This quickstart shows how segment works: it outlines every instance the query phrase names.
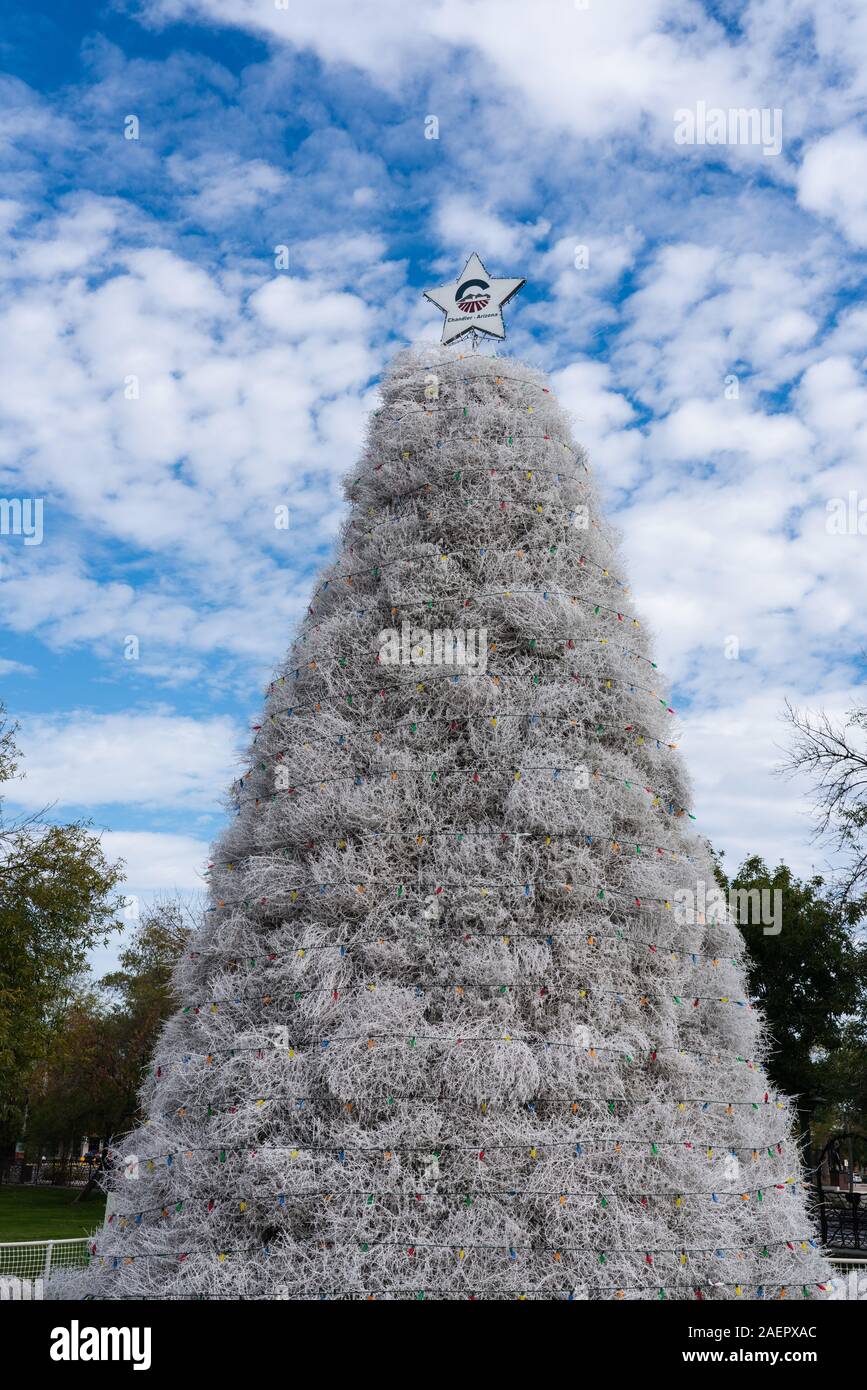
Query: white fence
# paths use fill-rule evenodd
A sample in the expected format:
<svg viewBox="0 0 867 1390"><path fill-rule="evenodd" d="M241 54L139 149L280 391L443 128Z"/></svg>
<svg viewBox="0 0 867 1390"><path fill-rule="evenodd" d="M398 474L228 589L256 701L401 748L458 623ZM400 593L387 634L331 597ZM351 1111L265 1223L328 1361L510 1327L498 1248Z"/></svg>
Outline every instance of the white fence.
<svg viewBox="0 0 867 1390"><path fill-rule="evenodd" d="M65 1267L78 1267L87 1263L90 1237L81 1238L5 1243L0 1243L0 1300L39 1300L43 1298L45 1284L53 1269Z"/></svg>
<svg viewBox="0 0 867 1390"><path fill-rule="evenodd" d="M834 1270L834 1297L840 1300L851 1301L867 1301L867 1259L857 1259L835 1258L830 1261Z"/></svg>

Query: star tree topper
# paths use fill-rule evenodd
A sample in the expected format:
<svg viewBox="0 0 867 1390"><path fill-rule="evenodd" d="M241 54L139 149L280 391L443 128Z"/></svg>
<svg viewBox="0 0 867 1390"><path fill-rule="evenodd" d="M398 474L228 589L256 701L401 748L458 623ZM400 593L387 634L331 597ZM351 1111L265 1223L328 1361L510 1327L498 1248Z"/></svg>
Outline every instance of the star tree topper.
<svg viewBox="0 0 867 1390"><path fill-rule="evenodd" d="M424 296L446 313L441 341L443 346L474 330L501 339L506 335L501 308L525 285L525 279L491 279L477 254L473 252L457 280L437 288L424 291Z"/></svg>

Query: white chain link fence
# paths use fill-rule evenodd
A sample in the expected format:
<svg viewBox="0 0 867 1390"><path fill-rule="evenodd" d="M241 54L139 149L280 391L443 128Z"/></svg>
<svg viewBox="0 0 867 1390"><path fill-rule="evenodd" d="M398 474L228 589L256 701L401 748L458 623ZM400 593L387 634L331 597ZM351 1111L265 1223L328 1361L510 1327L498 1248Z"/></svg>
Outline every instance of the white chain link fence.
<svg viewBox="0 0 867 1390"><path fill-rule="evenodd" d="M53 1269L76 1267L87 1264L90 1237L66 1239L0 1243L0 1301L39 1300L43 1298L45 1285Z"/></svg>

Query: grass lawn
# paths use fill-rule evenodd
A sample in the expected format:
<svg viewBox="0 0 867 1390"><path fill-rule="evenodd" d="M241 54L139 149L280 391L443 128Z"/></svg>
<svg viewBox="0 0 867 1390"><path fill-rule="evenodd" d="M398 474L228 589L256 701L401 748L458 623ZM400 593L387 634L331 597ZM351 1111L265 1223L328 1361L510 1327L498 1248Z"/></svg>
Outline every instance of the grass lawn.
<svg viewBox="0 0 867 1390"><path fill-rule="evenodd" d="M0 1188L0 1242L68 1238L85 1236L101 1225L104 1219L105 1195L97 1192L77 1203L73 1203L78 1190L10 1184L2 1184Z"/></svg>

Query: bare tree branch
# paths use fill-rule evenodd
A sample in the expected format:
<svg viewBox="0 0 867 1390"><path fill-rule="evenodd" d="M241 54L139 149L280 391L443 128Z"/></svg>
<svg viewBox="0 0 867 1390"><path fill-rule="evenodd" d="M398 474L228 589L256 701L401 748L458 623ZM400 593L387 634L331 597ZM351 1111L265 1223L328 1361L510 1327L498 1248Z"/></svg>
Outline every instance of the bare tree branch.
<svg viewBox="0 0 867 1390"><path fill-rule="evenodd" d="M783 717L793 730L794 736L781 772L787 775L806 775L812 782L816 834L827 839L846 855L847 862L840 881L844 897L850 898L867 885L867 749L867 709L852 709L842 725L834 723L825 711L814 712L797 710L787 699Z"/></svg>

